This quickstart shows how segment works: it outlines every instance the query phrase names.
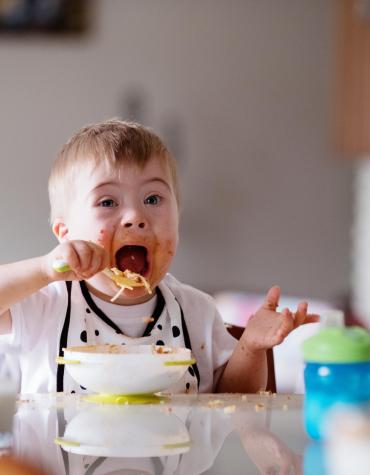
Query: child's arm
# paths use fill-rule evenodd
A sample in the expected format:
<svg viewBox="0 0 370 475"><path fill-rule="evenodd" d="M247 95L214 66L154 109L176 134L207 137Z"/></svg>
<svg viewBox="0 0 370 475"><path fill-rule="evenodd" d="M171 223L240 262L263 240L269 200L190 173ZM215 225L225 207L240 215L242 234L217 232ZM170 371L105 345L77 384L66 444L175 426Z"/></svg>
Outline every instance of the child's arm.
<svg viewBox="0 0 370 475"><path fill-rule="evenodd" d="M218 383L217 392L229 392L252 393L265 389L267 382L267 365L266 350L281 343L290 332L302 324L317 321L318 315L307 315L307 302L300 302L294 315L289 309L285 309L280 313L276 311L280 296L280 287L274 286L268 292L264 304L249 320L245 329Z"/></svg>
<svg viewBox="0 0 370 475"><path fill-rule="evenodd" d="M62 280L83 280L89 278L109 265L109 258L105 250L92 242L77 240L63 243L59 245L47 255L0 266L0 333L8 333L11 329L11 323L9 309L13 304L19 301L44 287L53 281ZM53 270L53 262L58 259L66 261L72 270L61 274Z"/></svg>

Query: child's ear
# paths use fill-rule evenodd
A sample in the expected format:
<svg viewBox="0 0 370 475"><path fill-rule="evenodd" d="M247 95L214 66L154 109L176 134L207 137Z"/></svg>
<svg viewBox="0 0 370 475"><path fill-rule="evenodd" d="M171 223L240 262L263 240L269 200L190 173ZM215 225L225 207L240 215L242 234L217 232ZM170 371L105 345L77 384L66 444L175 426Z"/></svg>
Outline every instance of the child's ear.
<svg viewBox="0 0 370 475"><path fill-rule="evenodd" d="M68 233L68 229L65 223L60 218L56 218L53 222L52 226L52 230L54 234L60 242L66 241Z"/></svg>

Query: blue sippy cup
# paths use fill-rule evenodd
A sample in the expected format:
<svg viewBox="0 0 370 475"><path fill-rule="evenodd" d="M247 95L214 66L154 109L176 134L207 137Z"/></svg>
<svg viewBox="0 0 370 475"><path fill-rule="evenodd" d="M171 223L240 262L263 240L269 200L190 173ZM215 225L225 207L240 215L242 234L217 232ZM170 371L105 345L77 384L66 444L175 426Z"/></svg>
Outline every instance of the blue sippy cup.
<svg viewBox="0 0 370 475"><path fill-rule="evenodd" d="M303 343L303 354L305 362L304 378L305 384L304 413L304 422L307 433L314 439L321 440L325 435L325 418L332 407L338 403L354 405L365 408L370 407L370 335L365 329L358 327L326 327Z"/></svg>

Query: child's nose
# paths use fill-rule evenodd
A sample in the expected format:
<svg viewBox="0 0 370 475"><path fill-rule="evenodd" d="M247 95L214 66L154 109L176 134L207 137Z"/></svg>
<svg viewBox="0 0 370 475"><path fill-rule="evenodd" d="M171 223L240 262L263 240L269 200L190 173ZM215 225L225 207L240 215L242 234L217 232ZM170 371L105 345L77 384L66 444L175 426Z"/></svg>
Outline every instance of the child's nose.
<svg viewBox="0 0 370 475"><path fill-rule="evenodd" d="M124 223L124 227L128 228L136 225L135 224L135 223L130 221ZM136 223L137 227L142 228L146 227L145 226L145 222L141 221L142 222Z"/></svg>
<svg viewBox="0 0 370 475"><path fill-rule="evenodd" d="M146 226L146 220L144 215L143 217L143 213L136 209L133 209L129 210L123 215L122 220L122 224L124 228L137 228L144 229Z"/></svg>

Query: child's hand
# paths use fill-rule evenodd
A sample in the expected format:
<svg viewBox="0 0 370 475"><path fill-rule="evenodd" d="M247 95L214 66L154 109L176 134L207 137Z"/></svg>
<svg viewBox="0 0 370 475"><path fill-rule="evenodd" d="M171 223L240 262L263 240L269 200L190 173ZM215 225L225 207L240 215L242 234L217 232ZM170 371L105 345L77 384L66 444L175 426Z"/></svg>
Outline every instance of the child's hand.
<svg viewBox="0 0 370 475"><path fill-rule="evenodd" d="M72 240L58 245L52 252L45 256L45 261L44 266L45 272L51 281L64 280L85 280L90 278L94 275L102 270L109 265L109 257L104 248L90 241L76 240ZM69 266L70 270L65 272L58 272L53 269L53 263L58 260L65 261Z"/></svg>
<svg viewBox="0 0 370 475"><path fill-rule="evenodd" d="M249 320L242 337L250 350L265 350L281 343L292 330L305 323L315 322L319 320L319 315L307 314L308 303L304 301L300 302L295 313L292 313L287 307L280 312L275 311L279 304L280 294L280 288L274 285L267 293L265 302L262 306Z"/></svg>

